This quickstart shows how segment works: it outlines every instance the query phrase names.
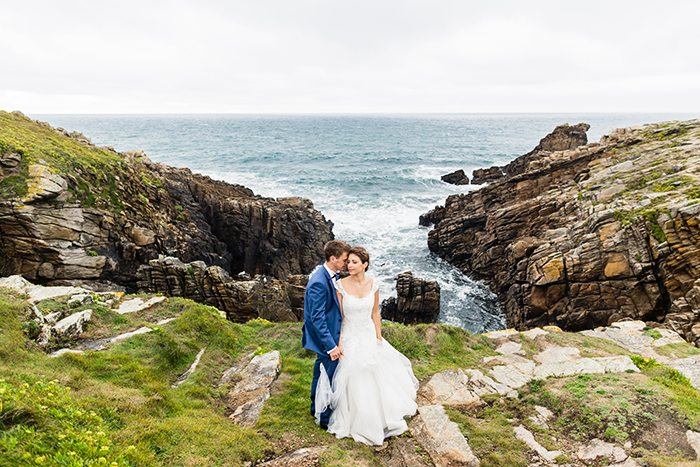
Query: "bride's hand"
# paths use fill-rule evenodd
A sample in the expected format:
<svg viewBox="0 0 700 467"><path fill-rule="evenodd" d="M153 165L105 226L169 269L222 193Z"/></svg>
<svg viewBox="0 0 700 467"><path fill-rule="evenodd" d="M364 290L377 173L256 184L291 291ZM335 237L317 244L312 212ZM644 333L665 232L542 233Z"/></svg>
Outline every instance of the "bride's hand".
<svg viewBox="0 0 700 467"><path fill-rule="evenodd" d="M380 336L380 338L377 338L377 346L382 347L383 347L383 340Z"/></svg>

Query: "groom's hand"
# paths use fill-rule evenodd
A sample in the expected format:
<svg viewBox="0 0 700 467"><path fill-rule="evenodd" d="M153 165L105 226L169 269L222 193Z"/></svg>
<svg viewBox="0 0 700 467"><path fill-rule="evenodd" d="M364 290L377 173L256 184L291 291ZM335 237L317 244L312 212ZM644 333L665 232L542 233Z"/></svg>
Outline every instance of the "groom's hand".
<svg viewBox="0 0 700 467"><path fill-rule="evenodd" d="M341 357L343 353L342 349L339 345L329 352L330 359L334 361Z"/></svg>

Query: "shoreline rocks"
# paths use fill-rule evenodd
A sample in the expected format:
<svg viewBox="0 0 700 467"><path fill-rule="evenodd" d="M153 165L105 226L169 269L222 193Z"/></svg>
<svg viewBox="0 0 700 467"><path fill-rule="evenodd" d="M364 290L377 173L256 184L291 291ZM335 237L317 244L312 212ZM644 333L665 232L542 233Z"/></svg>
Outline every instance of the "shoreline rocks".
<svg viewBox="0 0 700 467"><path fill-rule="evenodd" d="M96 159L95 166L83 166L76 156L75 169L69 173L60 172L48 163L6 145L0 147L1 180L12 175L26 178L26 188L20 183L14 192L4 191L0 206L0 276L19 274L33 282L44 284L83 284L95 281L102 284L116 284L131 293L139 288L137 274L140 267L162 256L173 256L185 263L200 261L209 266L218 266L227 274L236 275L242 272L283 280L297 274L308 274L323 258L323 245L333 238L332 226L308 199L298 197L274 199L257 196L249 189L150 161L142 151L116 152L111 148L97 149L83 134L52 128L46 123L33 122L22 115L1 113L3 125L22 125L37 134L37 138L53 138L70 152L88 151Z"/></svg>
<svg viewBox="0 0 700 467"><path fill-rule="evenodd" d="M469 185L469 179L466 175L463 169L456 170L458 171L447 174L441 176L441 180L448 183L455 185Z"/></svg>
<svg viewBox="0 0 700 467"><path fill-rule="evenodd" d="M477 191L448 197L445 203L420 217L421 225L436 224L428 239L429 248L468 275L485 281L496 294L509 326L522 330L552 324L567 330L590 329L626 318L662 323L680 333L690 342L700 342L700 284L695 282L700 275L700 207L695 200L700 197L700 178L695 174L700 168L700 120L673 122L615 130L602 138L600 142L577 146L584 141L588 125L561 126L542 140L536 149L506 166L506 176Z"/></svg>

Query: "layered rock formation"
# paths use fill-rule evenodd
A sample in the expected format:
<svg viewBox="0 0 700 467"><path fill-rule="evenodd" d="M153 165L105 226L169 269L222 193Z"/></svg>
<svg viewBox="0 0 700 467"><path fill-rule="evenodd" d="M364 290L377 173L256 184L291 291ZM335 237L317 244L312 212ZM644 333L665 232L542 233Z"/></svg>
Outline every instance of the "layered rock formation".
<svg viewBox="0 0 700 467"><path fill-rule="evenodd" d="M245 273L232 277L220 266L207 266L202 260L185 264L173 257L162 257L141 266L137 274L140 293L160 293L170 296L179 296L212 306L226 313L227 319L236 322L244 322L258 317L275 322L290 322L303 320L303 301L308 276L304 275L289 276L285 281L258 275L252 278Z"/></svg>
<svg viewBox="0 0 700 467"><path fill-rule="evenodd" d="M585 140L586 124L569 127L568 133L558 128L540 144L539 149L517 159L506 167L507 176L477 191L448 197L445 204L421 217L422 225L436 224L429 234L429 248L467 274L487 282L497 296L510 326L521 329L551 324L570 330L589 329L627 317L648 321L662 321L692 342L700 340L700 281L700 204L700 121L694 120L614 130L596 142L570 149Z"/></svg>
<svg viewBox="0 0 700 467"><path fill-rule="evenodd" d="M381 317L385 319L405 324L436 323L440 310L440 285L435 281L429 281L419 278L414 278L411 272L407 271L396 276L397 286L397 298L391 297L383 301L381 305Z"/></svg>
<svg viewBox="0 0 700 467"><path fill-rule="evenodd" d="M249 189L150 161L141 151L115 152L110 148L95 148L87 137L30 120L20 114L0 112L0 258L0 277L18 273L35 282L49 284L97 280L121 285L131 292L137 289L137 269L163 254L187 262L201 261L205 266L220 266L222 273L234 275L244 272L283 279L296 274L308 274L323 258L323 244L333 238L332 225L306 198L269 199L254 195Z"/></svg>
<svg viewBox="0 0 700 467"><path fill-rule="evenodd" d="M489 183L501 178L504 176L503 172L501 168L496 166L494 166L487 169L477 169L473 171L472 176L472 184L476 185L480 185L485 183Z"/></svg>

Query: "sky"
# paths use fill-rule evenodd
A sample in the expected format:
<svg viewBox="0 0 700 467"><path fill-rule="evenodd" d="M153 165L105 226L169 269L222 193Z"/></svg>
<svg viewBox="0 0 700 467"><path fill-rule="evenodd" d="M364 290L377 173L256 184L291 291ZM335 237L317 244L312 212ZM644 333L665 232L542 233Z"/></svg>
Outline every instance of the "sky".
<svg viewBox="0 0 700 467"><path fill-rule="evenodd" d="M699 1L593 0L585 2L550 1L396 0L205 0L0 1L0 110L34 113L398 113L605 112L700 112L700 5Z"/></svg>

